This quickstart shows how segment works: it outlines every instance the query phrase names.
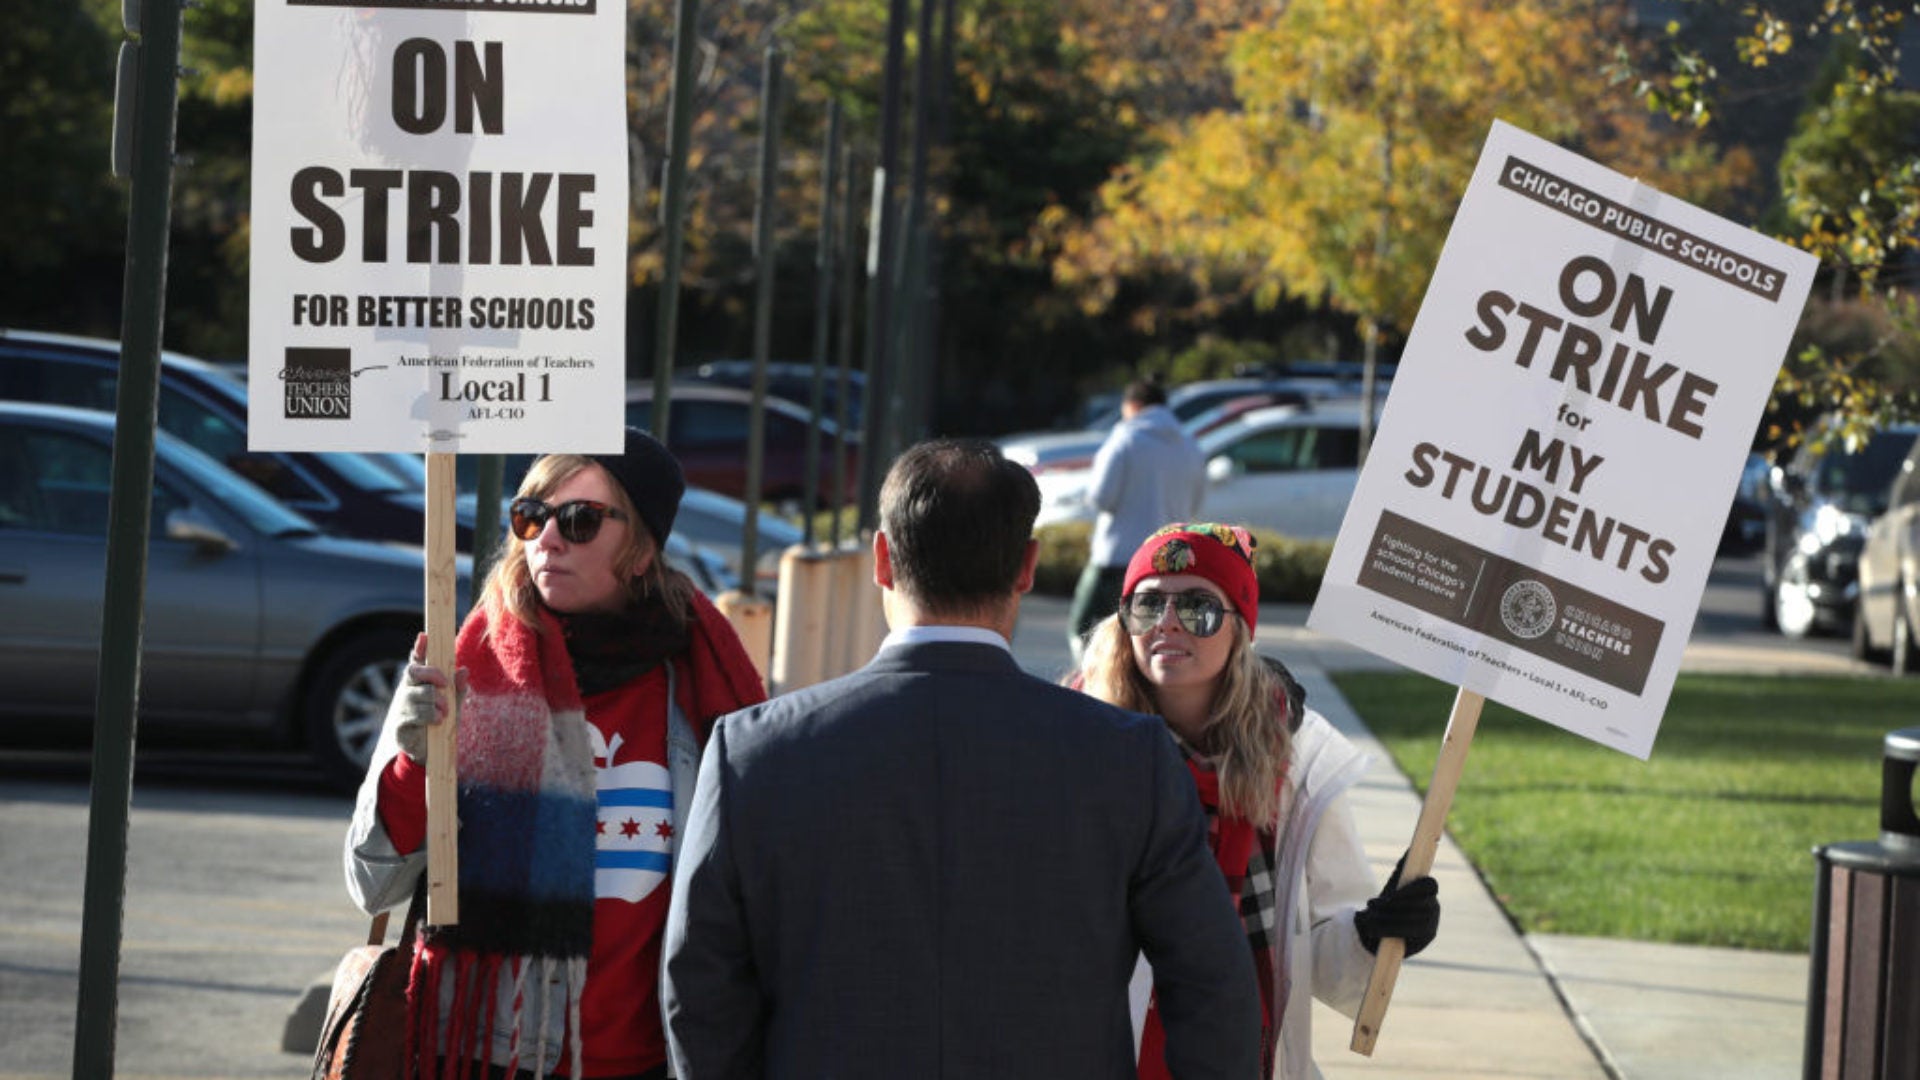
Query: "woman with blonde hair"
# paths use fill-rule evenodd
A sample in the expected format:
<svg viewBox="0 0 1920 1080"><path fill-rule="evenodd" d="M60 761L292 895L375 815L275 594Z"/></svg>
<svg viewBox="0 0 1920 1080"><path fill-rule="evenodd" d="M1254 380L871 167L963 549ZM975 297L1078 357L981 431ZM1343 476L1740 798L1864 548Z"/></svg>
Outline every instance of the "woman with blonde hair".
<svg viewBox="0 0 1920 1080"><path fill-rule="evenodd" d="M705 735L715 717L765 699L761 679L727 621L663 555L684 488L681 467L657 440L629 428L621 455L545 455L531 466L511 504L509 539L456 641L459 924L425 928L416 941L407 996L412 1017L405 1047L421 1077L476 1075L505 1080L559 1076L655 1080L667 1074L659 975L678 820L688 810ZM344 853L350 893L368 913L387 909L413 896L425 866L426 729L447 713L448 677L423 663L426 636L421 634L359 794Z"/></svg>
<svg viewBox="0 0 1920 1080"><path fill-rule="evenodd" d="M1095 627L1073 685L1113 705L1162 716L1183 753L1207 813L1210 846L1242 917L1263 1000L1262 1043L1264 1075L1291 1080L1319 1077L1311 1058L1310 999L1316 997L1350 1016L1358 1009L1381 938L1404 938L1411 956L1431 942L1439 924L1437 885L1427 876L1401 885L1398 867L1377 897L1345 792L1364 770L1368 760L1317 713L1305 708L1304 692L1280 663L1259 657L1253 646L1259 604L1252 535L1238 526L1176 523L1157 530L1135 552L1126 570L1119 612ZM1135 985L1140 1078L1166 1078L1159 1019L1143 975Z"/></svg>

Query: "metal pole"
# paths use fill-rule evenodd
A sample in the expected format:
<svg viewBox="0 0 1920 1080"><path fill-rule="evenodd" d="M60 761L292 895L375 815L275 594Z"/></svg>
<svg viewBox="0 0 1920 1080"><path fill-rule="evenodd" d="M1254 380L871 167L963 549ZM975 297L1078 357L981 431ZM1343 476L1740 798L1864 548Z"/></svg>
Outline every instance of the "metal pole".
<svg viewBox="0 0 1920 1080"><path fill-rule="evenodd" d="M151 8L137 17L140 31L123 310L121 369L117 394L101 641L93 748L73 1071L76 1080L98 1080L114 1076L118 972L123 931L127 854L157 410L159 366L164 310L181 26L180 0L151 0Z"/></svg>
<svg viewBox="0 0 1920 1080"><path fill-rule="evenodd" d="M869 242L867 335L865 342L867 393L861 464L860 528L869 533L875 526L879 483L886 465L886 424L891 419L889 370L892 269L889 265L895 256L896 211L891 189L899 142L901 75L907 0L888 0L887 49L883 69L882 108L879 157L876 163Z"/></svg>
<svg viewBox="0 0 1920 1080"><path fill-rule="evenodd" d="M501 508L504 478L504 457L499 454L484 454L477 457L475 524L472 548L472 566L473 592L477 597L479 587L499 550L501 535Z"/></svg>
<svg viewBox="0 0 1920 1080"><path fill-rule="evenodd" d="M764 55L757 202L754 231L754 249L756 257L756 288L753 367L749 420L744 523L739 574L742 592L757 596L757 522L762 491L767 366L769 362L775 271L775 226L782 60L777 50L769 46Z"/></svg>
<svg viewBox="0 0 1920 1080"><path fill-rule="evenodd" d="M825 372L830 344L832 294L834 286L835 201L842 111L837 99L830 104L822 163L820 218L816 251L816 303L810 412L812 421L806 436L803 506L803 542L810 547L815 543L815 512L819 501L820 443L820 424L823 417Z"/></svg>
<svg viewBox="0 0 1920 1080"><path fill-rule="evenodd" d="M833 493L834 514L831 520L830 542L836 549L841 543L841 522L847 503L846 479L851 400L853 396L851 375L853 346L856 336L856 269L858 262L853 256L858 240L858 215L854 212L856 185L852 149L843 148L845 181L841 270L842 278L841 288L840 331L837 360L838 364L837 431L834 450ZM864 408L867 401L864 380L860 396Z"/></svg>
<svg viewBox="0 0 1920 1080"><path fill-rule="evenodd" d="M928 359L928 375L923 384L917 415L921 430L929 434L933 432L934 403L938 395L940 361L939 346L942 311L943 244L936 213L935 219L925 221L923 240L923 273L925 296L920 323L924 354ZM955 8L954 0L939 0L941 6L938 81L934 94L931 140L936 147L951 150L951 109ZM929 186L943 182L929 173ZM940 160L950 163L950 153Z"/></svg>
<svg viewBox="0 0 1920 1080"><path fill-rule="evenodd" d="M901 330L897 364L901 372L899 403L900 414L896 426L903 443L923 438L926 434L921 405L932 377L931 359L926 350L927 202L930 143L938 46L935 39L934 0L919 0L917 19L916 82L913 97L912 143L907 217L902 238L903 255L900 267L906 317Z"/></svg>
<svg viewBox="0 0 1920 1080"><path fill-rule="evenodd" d="M699 0L677 0L673 60L673 84L668 137L668 153L661 205L662 224L665 230L664 268L659 297L653 379L653 412L650 431L664 444L669 444L669 400L676 345L678 308L685 231L684 214L686 178L692 120L692 99L695 74L694 51Z"/></svg>

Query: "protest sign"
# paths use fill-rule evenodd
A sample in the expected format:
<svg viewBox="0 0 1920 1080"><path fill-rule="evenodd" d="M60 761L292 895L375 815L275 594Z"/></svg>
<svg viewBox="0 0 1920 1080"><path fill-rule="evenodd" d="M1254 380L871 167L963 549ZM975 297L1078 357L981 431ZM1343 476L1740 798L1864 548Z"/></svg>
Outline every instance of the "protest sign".
<svg viewBox="0 0 1920 1080"><path fill-rule="evenodd" d="M1380 423L1307 624L1460 687L1402 872L1408 881L1428 872L1486 697L1643 760L1649 755L1706 582L1745 456L1811 284L1816 260L1496 120L1459 209L1401 358ZM1371 1054L1404 952L1404 941L1383 939L1353 1031L1352 1049Z"/></svg>
<svg viewBox="0 0 1920 1080"><path fill-rule="evenodd" d="M251 245L249 446L255 449L470 452L618 452L623 441L628 200L623 5L596 0L270 0L256 9Z"/></svg>
<svg viewBox="0 0 1920 1080"><path fill-rule="evenodd" d="M444 672L454 670L454 453L619 452L624 443L627 168L624 5L594 0L268 0L256 7L249 342L249 447L262 450L426 452L425 587L426 662ZM427 919L440 926L458 922L454 754L457 700L428 734Z"/></svg>
<svg viewBox="0 0 1920 1080"><path fill-rule="evenodd" d="M1813 279L1816 259L1496 121L1459 210L1404 350L1382 418L1311 614L1309 626L1643 760L1649 755L1709 573L1740 470Z"/></svg>

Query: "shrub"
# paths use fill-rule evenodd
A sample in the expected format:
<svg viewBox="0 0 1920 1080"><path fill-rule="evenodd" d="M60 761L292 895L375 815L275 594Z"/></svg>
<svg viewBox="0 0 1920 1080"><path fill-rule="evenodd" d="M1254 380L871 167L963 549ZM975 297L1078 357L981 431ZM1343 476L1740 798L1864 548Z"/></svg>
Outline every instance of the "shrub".
<svg viewBox="0 0 1920 1080"><path fill-rule="evenodd" d="M1047 526L1035 531L1040 550L1035 572L1034 592L1046 595L1070 596L1089 557L1092 526L1084 521Z"/></svg>
<svg viewBox="0 0 1920 1080"><path fill-rule="evenodd" d="M1331 553L1333 543L1323 540L1302 540L1256 528L1255 569L1262 601L1308 603L1314 599ZM1034 592L1049 595L1070 595L1089 556L1091 525L1079 522L1045 526L1035 533L1041 548L1035 575Z"/></svg>

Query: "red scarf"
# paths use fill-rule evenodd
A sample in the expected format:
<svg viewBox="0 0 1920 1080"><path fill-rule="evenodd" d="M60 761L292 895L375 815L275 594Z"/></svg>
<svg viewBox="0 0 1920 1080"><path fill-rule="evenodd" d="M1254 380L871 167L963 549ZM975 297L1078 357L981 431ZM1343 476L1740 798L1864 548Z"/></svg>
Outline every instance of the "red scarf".
<svg viewBox="0 0 1920 1080"><path fill-rule="evenodd" d="M1201 801L1207 812L1209 845L1228 887L1237 915L1250 858L1258 839L1258 831L1251 822L1223 816L1219 811L1219 773L1189 760L1187 765L1194 778ZM1172 1080L1164 1057L1165 1035L1158 1011L1157 994L1150 1003L1142 1032L1138 1070L1139 1080ZM1264 1006L1266 987L1263 977L1260 990ZM1263 1027L1268 1010L1262 1007Z"/></svg>

